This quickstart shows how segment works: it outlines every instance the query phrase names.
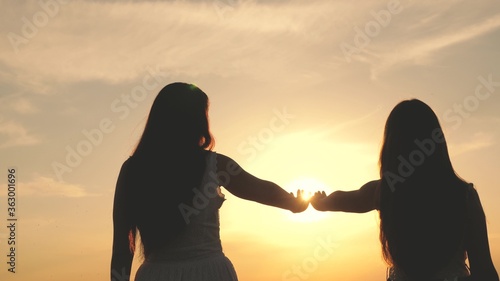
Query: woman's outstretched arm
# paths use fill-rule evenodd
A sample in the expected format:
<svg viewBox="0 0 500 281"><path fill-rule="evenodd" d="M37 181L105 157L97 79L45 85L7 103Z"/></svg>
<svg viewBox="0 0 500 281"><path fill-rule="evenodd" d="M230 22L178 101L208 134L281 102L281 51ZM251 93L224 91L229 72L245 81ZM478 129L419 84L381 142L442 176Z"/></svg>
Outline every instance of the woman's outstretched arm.
<svg viewBox="0 0 500 281"><path fill-rule="evenodd" d="M479 196L476 190L472 189L470 193L471 197L469 201L470 213L470 223L466 243L466 249L469 261L471 275L470 280L474 281L478 280L483 281L499 281L499 276L493 264L491 257L488 238L485 214L480 201Z"/></svg>
<svg viewBox="0 0 500 281"><path fill-rule="evenodd" d="M110 273L111 281L129 281L130 277L131 267L134 254L131 252L129 244L129 234L132 227L131 219L129 215L130 212L128 203L131 195L127 192L126 182L127 184L126 175L126 164L125 162L121 169L117 182L115 192L113 208L113 241L112 248L111 269Z"/></svg>
<svg viewBox="0 0 500 281"><path fill-rule="evenodd" d="M298 191L297 197L290 193L289 193L273 182L260 179L245 171L239 164L229 157L222 154L217 154L217 167L219 183L227 189L232 194L240 198L257 202L263 204L289 210L295 213L301 212L307 209L309 203L301 198L301 190Z"/></svg>
<svg viewBox="0 0 500 281"><path fill-rule="evenodd" d="M375 180L365 183L360 189L351 191L335 191L327 196L324 191L315 193L310 201L312 206L319 211L337 211L359 213L363 213L378 209L376 197L376 193L380 180Z"/></svg>

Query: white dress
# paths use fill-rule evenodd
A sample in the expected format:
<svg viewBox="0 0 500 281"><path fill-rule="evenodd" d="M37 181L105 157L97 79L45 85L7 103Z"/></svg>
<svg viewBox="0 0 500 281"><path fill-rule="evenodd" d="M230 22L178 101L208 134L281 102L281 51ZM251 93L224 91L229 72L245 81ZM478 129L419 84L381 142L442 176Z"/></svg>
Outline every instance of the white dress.
<svg viewBox="0 0 500 281"><path fill-rule="evenodd" d="M237 276L231 261L223 254L219 232L219 210L224 200L224 196L220 191L220 187L216 176L216 153L211 151L207 155L206 168L201 185L192 206L191 212L186 212L187 209L183 209L184 217L188 223L185 234L161 252L149 257L141 265L137 271L134 281L238 281Z"/></svg>

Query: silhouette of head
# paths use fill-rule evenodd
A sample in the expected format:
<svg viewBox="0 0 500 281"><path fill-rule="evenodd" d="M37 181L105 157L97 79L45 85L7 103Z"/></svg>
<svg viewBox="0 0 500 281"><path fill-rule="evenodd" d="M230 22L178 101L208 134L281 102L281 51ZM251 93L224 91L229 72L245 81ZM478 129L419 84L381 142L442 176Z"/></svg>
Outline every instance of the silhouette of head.
<svg viewBox="0 0 500 281"><path fill-rule="evenodd" d="M152 105L144 131L135 153L157 154L173 147L177 150L185 148L187 149L200 148L204 149L213 147L213 138L210 132L209 127L208 113L209 101L208 96L200 89L194 85L180 82L176 82L167 85L159 92Z"/></svg>
<svg viewBox="0 0 500 281"><path fill-rule="evenodd" d="M452 172L452 168L445 139L437 117L431 108L423 102L417 99L412 99L403 101L396 105L391 112L387 120L385 127L384 138L380 156L381 176L388 172L392 172L402 177L406 180L412 178L413 174L417 175L425 172L430 173L448 173ZM401 162L408 162L402 166Z"/></svg>

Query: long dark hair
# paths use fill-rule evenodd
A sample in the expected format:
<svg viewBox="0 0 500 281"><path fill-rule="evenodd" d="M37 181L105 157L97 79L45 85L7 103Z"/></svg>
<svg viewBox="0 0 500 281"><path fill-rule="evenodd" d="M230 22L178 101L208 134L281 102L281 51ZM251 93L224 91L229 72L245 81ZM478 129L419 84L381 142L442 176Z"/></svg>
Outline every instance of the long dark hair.
<svg viewBox="0 0 500 281"><path fill-rule="evenodd" d="M131 214L135 223L130 231L129 237L131 249L135 251L136 234L140 235L141 248L145 258L176 238L185 229L186 224L178 207L181 202L192 206L193 188L199 187L205 167L205 152L213 148L214 140L209 128L208 112L209 102L208 96L199 88L191 84L176 82L165 86L157 95L152 106L141 138L133 154L129 159L129 164L132 207Z"/></svg>
<svg viewBox="0 0 500 281"><path fill-rule="evenodd" d="M386 122L383 143L380 155L380 169L381 183L379 188L380 196L380 238L383 256L387 263L403 270L407 275L419 278L429 278L448 263L458 252L463 242L465 233L465 202L466 182L455 173L449 155L446 141L437 117L430 107L419 99L401 101L391 112Z"/></svg>

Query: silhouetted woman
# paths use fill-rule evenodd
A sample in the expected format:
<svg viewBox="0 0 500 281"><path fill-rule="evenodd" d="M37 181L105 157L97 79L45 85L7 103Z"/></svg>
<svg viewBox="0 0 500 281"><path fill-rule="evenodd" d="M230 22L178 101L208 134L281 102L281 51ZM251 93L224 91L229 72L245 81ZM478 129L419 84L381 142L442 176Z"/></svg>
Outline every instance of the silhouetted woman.
<svg viewBox="0 0 500 281"><path fill-rule="evenodd" d="M380 217L380 238L383 256L388 264L388 280L396 281L453 280L462 280L499 281L498 276L492 262L489 247L485 217L478 195L473 185L460 178L454 171L449 156L446 141L437 117L429 106L419 100L413 99L400 102L391 112L386 122L383 143L380 155L380 180L368 182L358 190L346 192L336 191L327 196L324 192L316 192L311 201L313 207L322 211L338 211L362 213L377 209Z"/></svg>
<svg viewBox="0 0 500 281"><path fill-rule="evenodd" d="M219 233L219 220L218 211L225 199L220 189L221 185L237 197L297 212L301 212L307 208L308 203L301 199L299 190L296 198L272 182L259 179L244 171L237 163L227 156L211 151L214 145L214 141L209 129L208 114L209 101L207 95L196 86L184 83L173 83L164 87L155 98L142 136L132 156L123 163L116 185L113 212L113 249L111 265L111 280L128 280L136 245L136 235L144 260L136 274L136 281L151 281L155 280L170 281L227 281L238 280L232 264L223 253Z"/></svg>

